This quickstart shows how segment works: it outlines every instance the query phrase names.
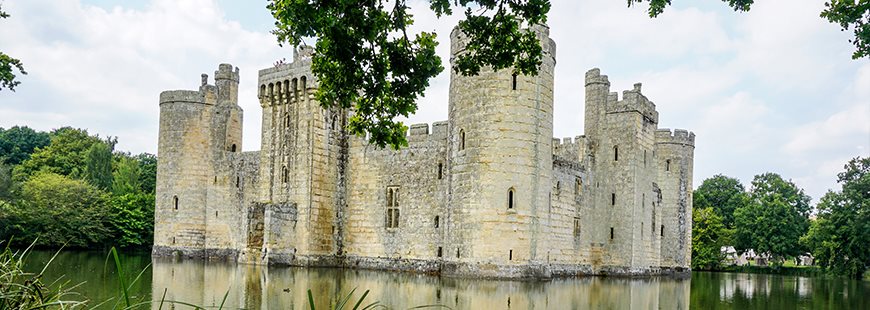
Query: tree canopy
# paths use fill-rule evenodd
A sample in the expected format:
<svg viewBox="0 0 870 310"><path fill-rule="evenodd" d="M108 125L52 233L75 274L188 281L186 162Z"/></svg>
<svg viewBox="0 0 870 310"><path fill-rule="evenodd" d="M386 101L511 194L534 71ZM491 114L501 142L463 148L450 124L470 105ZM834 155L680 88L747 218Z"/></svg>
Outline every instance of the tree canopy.
<svg viewBox="0 0 870 310"><path fill-rule="evenodd" d="M808 234L801 241L810 249L818 264L838 274L859 278L870 268L870 220L870 157L852 159L845 166L844 171L838 174L838 181L841 185L841 191L829 191L821 200L817 207L818 211L817 218L812 224Z"/></svg>
<svg viewBox="0 0 870 310"><path fill-rule="evenodd" d="M36 149L47 146L50 142L50 137L48 133L44 132L38 132L26 126L14 126L8 129L0 128L0 163L5 163L11 165L16 165L29 158L31 153L33 153Z"/></svg>
<svg viewBox="0 0 870 310"><path fill-rule="evenodd" d="M693 200L693 206L696 208L712 208L722 219L722 223L725 227L730 229L734 227L734 211L748 204L749 198L744 187L738 179L719 174L704 180L700 186L694 191Z"/></svg>

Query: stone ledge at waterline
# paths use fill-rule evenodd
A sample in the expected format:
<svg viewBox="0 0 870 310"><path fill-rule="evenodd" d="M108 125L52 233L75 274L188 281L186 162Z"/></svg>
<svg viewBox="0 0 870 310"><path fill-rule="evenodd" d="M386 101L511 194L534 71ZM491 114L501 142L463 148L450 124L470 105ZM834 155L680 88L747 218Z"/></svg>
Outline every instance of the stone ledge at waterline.
<svg viewBox="0 0 870 310"><path fill-rule="evenodd" d="M154 247L153 255L215 259L251 264L340 267L406 271L468 277L507 278L544 278L585 275L619 275L638 276L687 273L690 265L692 172L695 135L687 131L659 129L657 106L642 93L640 84L619 96L598 68L586 73L584 133L573 138L553 138L553 94L556 47L545 25L528 28L545 44L544 55L538 76L513 76L509 70L481 72L478 76L451 75L447 121L409 126L409 145L401 150L379 149L344 130L352 110L322 107L313 95L318 86L310 67L310 47L298 50L294 62L259 71L258 99L262 108L261 150L241 153L243 112L238 105L238 68L223 63L215 73L214 86L204 74L198 91L173 91L161 95ZM453 56L464 52L465 37L457 30L451 34Z"/></svg>

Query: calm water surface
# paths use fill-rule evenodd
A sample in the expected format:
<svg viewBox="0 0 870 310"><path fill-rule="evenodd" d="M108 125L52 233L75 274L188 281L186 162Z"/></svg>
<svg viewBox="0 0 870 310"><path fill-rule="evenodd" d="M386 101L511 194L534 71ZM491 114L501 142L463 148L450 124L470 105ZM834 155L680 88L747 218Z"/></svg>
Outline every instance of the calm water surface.
<svg viewBox="0 0 870 310"><path fill-rule="evenodd" d="M127 283L139 276L130 290L134 302L163 299L186 302L207 307L217 306L226 295L225 309L308 309L307 290L312 289L317 306L325 309L330 300L336 300L354 288L360 291L370 290L367 301L379 301L393 309L405 309L416 306L437 304L456 309L780 309L870 309L870 281L745 274L694 272L691 279L654 278L635 279L591 277L542 281L490 281L467 279L454 279L412 274L325 268L278 268L192 261L174 262L150 258L148 254L122 256ZM102 302L101 308L111 308L120 296L115 269L104 253L86 252L62 252L46 270L46 280L78 285L79 298L91 300L91 306ZM36 251L28 259L29 268L41 267L54 253ZM163 309L188 309L186 306L166 304Z"/></svg>

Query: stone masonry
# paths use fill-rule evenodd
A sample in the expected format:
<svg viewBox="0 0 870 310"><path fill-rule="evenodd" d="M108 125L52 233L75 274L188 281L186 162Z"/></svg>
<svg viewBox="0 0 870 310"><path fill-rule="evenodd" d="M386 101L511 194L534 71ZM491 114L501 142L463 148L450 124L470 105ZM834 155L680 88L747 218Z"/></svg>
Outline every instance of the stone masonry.
<svg viewBox="0 0 870 310"><path fill-rule="evenodd" d="M409 146L397 151L370 146L363 137L350 136L344 129L351 111L322 107L313 95L318 85L310 70L312 49L297 49L293 62L259 71L259 99L262 109L262 150L242 153L242 109L237 105L239 69L222 63L215 73L215 85L210 85L204 73L199 91L166 91L160 94L160 133L153 255L229 260L243 263L401 270L447 275L498 278L544 278L581 275L645 275L689 272L691 247L691 216L694 134L683 130L659 129L655 105L642 94L640 82L620 96L610 90L609 79L596 68L586 72L585 135L561 139L553 138L553 94L556 47L546 26L531 26L545 50L538 76L515 76L508 70L485 70L472 78L452 73L447 121L409 126ZM451 62L465 51L466 38L456 29L451 35Z"/></svg>

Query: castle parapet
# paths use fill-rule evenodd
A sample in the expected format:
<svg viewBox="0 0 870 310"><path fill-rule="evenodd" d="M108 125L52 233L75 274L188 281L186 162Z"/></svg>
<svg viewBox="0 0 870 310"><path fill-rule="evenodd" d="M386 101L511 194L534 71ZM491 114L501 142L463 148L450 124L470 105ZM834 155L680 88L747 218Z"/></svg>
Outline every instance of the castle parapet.
<svg viewBox="0 0 870 310"><path fill-rule="evenodd" d="M633 90L623 90L623 100L617 100L615 93L609 93L606 109L606 113L617 112L635 111L643 115L647 121L657 124L658 122L658 113L655 109L655 104L641 93L641 83L635 83Z"/></svg>
<svg viewBox="0 0 870 310"><path fill-rule="evenodd" d="M225 63L224 64L220 64L218 69L215 73L215 80L229 80L239 82L239 70L237 67L234 69L233 65ZM207 75L203 74L203 79L207 79Z"/></svg>
<svg viewBox="0 0 870 310"><path fill-rule="evenodd" d="M585 79L585 85L588 86L592 84L603 84L609 86L610 84L609 80L607 75L601 75L600 68L593 68L586 72Z"/></svg>
<svg viewBox="0 0 870 310"><path fill-rule="evenodd" d="M676 129L672 130L664 128L666 129L658 129L655 134L656 138L656 143L667 144L679 144L694 147L695 141L695 134L686 130L682 129Z"/></svg>
<svg viewBox="0 0 870 310"><path fill-rule="evenodd" d="M174 102L179 102L196 103L205 104L206 102L205 98L203 93L199 91L187 90L170 90L170 91L162 91L159 97L159 102L161 105L165 103Z"/></svg>

